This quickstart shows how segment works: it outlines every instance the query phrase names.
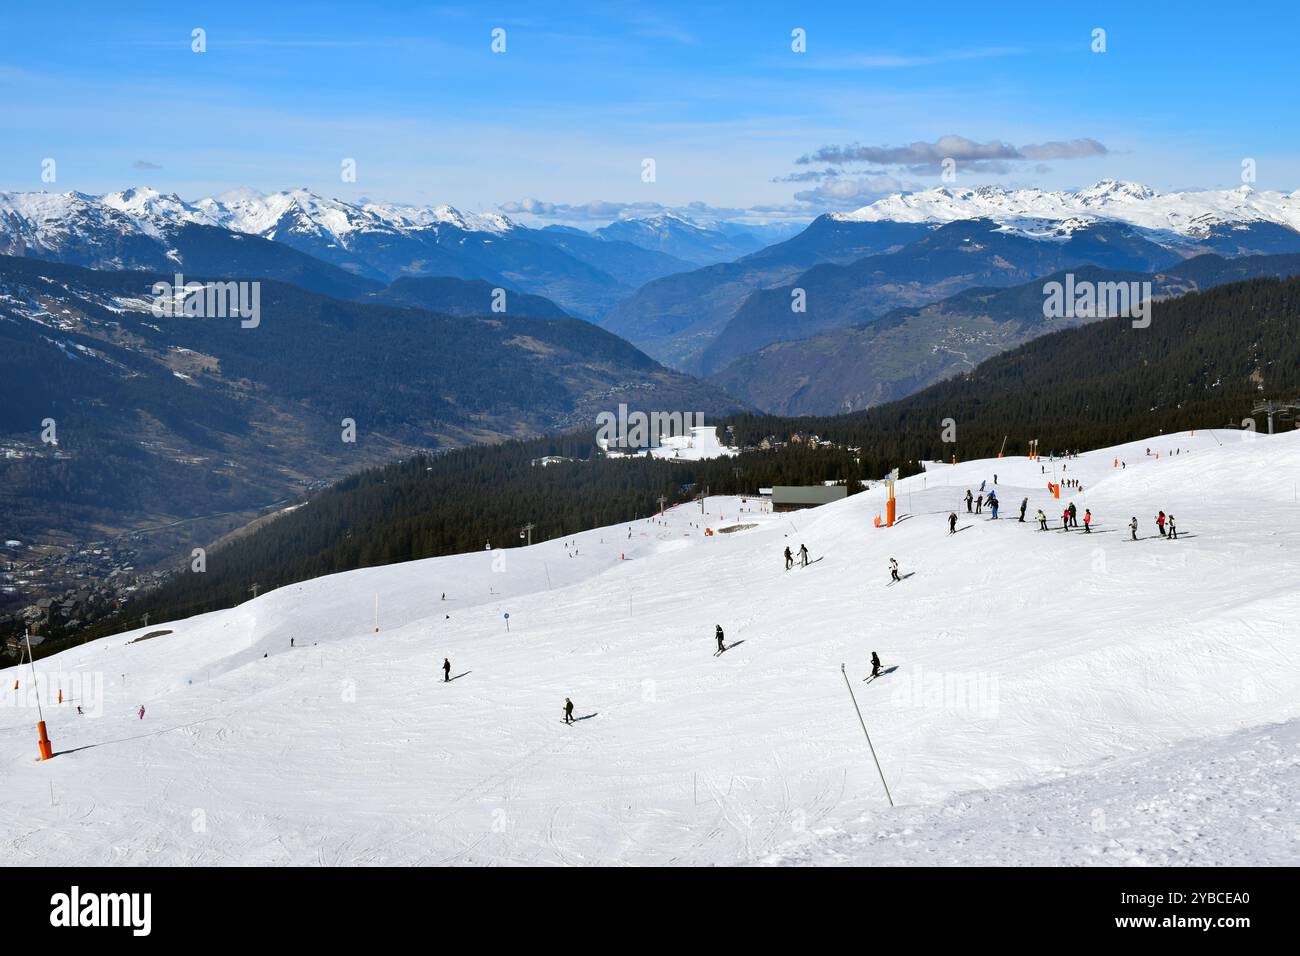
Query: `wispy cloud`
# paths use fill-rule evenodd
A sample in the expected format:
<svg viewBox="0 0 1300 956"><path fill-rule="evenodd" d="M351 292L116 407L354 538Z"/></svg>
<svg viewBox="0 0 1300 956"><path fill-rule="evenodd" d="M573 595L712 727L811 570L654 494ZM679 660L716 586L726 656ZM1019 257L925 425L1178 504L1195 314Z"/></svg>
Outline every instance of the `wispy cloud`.
<svg viewBox="0 0 1300 956"><path fill-rule="evenodd" d="M827 57L818 57L811 54L788 61L799 67L821 70L885 70L917 68L966 61L1013 56L1025 53L1023 49L1011 47L986 47L972 49L920 54L890 53L873 53L855 54Z"/></svg>

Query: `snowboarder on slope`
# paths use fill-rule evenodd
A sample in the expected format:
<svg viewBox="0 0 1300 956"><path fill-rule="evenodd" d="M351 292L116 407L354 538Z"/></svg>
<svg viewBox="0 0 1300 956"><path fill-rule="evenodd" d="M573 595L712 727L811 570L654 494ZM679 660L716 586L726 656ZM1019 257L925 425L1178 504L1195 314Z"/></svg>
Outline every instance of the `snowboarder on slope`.
<svg viewBox="0 0 1300 956"><path fill-rule="evenodd" d="M806 567L809 563L808 558L809 552L805 545L801 543L799 551L801 563L802 566Z"/></svg>
<svg viewBox="0 0 1300 956"><path fill-rule="evenodd" d="M1129 525L1132 539L1134 541L1138 540L1137 534L1138 522L1135 516L1133 516Z"/></svg>
<svg viewBox="0 0 1300 956"><path fill-rule="evenodd" d="M872 670L871 677L876 677L880 675L881 663L879 658L877 652L873 651L871 655Z"/></svg>
<svg viewBox="0 0 1300 956"><path fill-rule="evenodd" d="M951 512L948 518L949 530L949 534L955 534L956 530L957 516L955 512Z"/></svg>
<svg viewBox="0 0 1300 956"><path fill-rule="evenodd" d="M793 556L791 550L787 544L784 551L785 565L787 571L793 567Z"/></svg>
<svg viewBox="0 0 1300 956"><path fill-rule="evenodd" d="M717 652L719 654L725 651L724 638L724 631L719 623L716 627L716 639L718 647Z"/></svg>
<svg viewBox="0 0 1300 956"><path fill-rule="evenodd" d="M564 709L565 716L564 721L568 724L575 722L573 716L573 702L567 697L566 697Z"/></svg>
<svg viewBox="0 0 1300 956"><path fill-rule="evenodd" d="M444 658L444 663L442 667L444 674L444 682L449 682L450 679L449 675L451 667L449 662L449 658Z"/></svg>
<svg viewBox="0 0 1300 956"><path fill-rule="evenodd" d="M899 565L895 558L890 557L890 571L892 582L899 582L901 579L898 573Z"/></svg>

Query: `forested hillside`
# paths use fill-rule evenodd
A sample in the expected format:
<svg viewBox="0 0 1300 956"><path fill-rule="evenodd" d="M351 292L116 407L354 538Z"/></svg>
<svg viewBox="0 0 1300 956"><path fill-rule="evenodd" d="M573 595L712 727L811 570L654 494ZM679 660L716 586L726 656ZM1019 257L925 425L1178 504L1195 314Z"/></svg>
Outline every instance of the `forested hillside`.
<svg viewBox="0 0 1300 956"><path fill-rule="evenodd" d="M1157 305L1150 328L1134 329L1128 319L1113 319L1049 335L985 362L975 372L941 383L904 400L862 413L827 418L780 418L745 414L720 420L744 445L816 434L833 447L815 447L805 441L712 461L605 460L594 456L592 435L585 433L421 456L356 475L310 498L307 504L211 555L206 574L182 574L157 591L138 597L119 621L150 612L155 620L238 603L254 582L264 589L339 570L518 543L519 528L533 521L535 542L645 515L658 508L659 495L678 503L707 488L714 493L747 494L767 485L878 478L894 466L912 474L921 460L991 457L1006 443L1006 455L1025 454L1028 440L1038 438L1041 451L1102 447L1154 433L1240 425L1258 399L1300 395L1300 279L1241 282ZM542 467L533 461L551 455L577 459ZM957 442L942 440L947 419L955 423Z"/></svg>

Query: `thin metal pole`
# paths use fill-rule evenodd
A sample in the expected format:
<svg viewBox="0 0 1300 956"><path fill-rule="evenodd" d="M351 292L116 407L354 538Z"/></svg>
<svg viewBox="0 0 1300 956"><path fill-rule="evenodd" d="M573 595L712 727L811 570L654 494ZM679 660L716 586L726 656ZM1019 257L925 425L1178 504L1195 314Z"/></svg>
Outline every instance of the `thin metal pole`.
<svg viewBox="0 0 1300 956"><path fill-rule="evenodd" d="M43 723L43 714L40 702L40 693L36 673L34 667L34 658L32 652L30 640L30 632L25 630L25 636L29 658L29 662L32 674L33 686L36 691L36 697L38 708L38 719Z"/></svg>
<svg viewBox="0 0 1300 956"><path fill-rule="evenodd" d="M866 738L872 755L886 793L890 806L894 807L891 795L877 757L855 696L845 670L845 666L842 662L841 668L845 681Z"/></svg>

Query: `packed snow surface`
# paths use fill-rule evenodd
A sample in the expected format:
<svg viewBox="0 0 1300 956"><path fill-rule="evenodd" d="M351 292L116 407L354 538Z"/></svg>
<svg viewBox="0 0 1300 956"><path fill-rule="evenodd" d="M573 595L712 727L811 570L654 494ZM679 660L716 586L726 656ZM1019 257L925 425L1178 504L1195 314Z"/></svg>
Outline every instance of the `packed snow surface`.
<svg viewBox="0 0 1300 956"><path fill-rule="evenodd" d="M1300 745L1299 436L1196 431L1050 461L1011 458L938 465L897 483L899 524L873 527L885 504L881 486L814 510L772 515L758 499L712 498L655 517L540 543L333 575L276 590L233 609L139 629L36 661L55 760L36 762L36 702L27 666L0 671L0 863L63 865L116 864L1294 864L1300 861ZM996 477L1001 516L968 515L960 499ZM847 690L843 662L896 806L890 808ZM1093 513L1093 533L1058 531L1068 501ZM786 572L781 552L804 543L814 562ZM1174 515L1180 539L1162 539L1153 521L1158 509ZM1054 500L1045 487L1052 474L1084 484ZM894 671L865 683L872 650ZM715 657L714 625L723 625L729 650ZM904 580L887 587L889 558L897 557ZM576 725L561 722L564 697L574 700ZM1040 506L1051 519L1048 533L1031 521ZM1126 524L1136 515L1141 541L1130 542ZM455 680L441 683L444 656Z"/></svg>

